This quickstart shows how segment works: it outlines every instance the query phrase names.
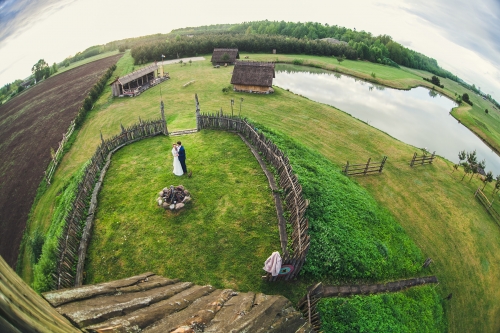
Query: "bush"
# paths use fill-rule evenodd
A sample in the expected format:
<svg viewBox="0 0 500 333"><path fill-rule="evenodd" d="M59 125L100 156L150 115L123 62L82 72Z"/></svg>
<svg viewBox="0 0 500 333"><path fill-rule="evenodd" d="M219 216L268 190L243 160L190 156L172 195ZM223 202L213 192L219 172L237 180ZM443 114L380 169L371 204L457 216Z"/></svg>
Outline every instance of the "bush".
<svg viewBox="0 0 500 333"><path fill-rule="evenodd" d="M31 255L32 264L35 265L39 260L42 253L42 250L44 242L44 238L42 230L40 228L36 228L30 236L29 239L29 251Z"/></svg>
<svg viewBox="0 0 500 333"><path fill-rule="evenodd" d="M25 89L24 86L20 85L19 87L18 85L17 92L18 93L19 93L23 91Z"/></svg>
<svg viewBox="0 0 500 333"><path fill-rule="evenodd" d="M310 227L309 231L311 243L306 262L301 273L310 275L315 279L328 278L342 280L363 279L380 281L389 278L399 278L413 275L420 271L423 258L421 252L389 212L378 205L371 195L362 187L342 174L340 170L324 157L289 138L266 129L260 124L255 125L282 150L286 153L303 189L303 196L311 201L306 213Z"/></svg>
<svg viewBox="0 0 500 333"><path fill-rule="evenodd" d="M71 179L60 196L56 199L55 208L49 228L46 234L45 241L43 244L41 254L37 263L33 269L33 289L39 293L45 292L53 289L55 284L54 277L57 268L59 240L66 226L66 219L72 208L79 182L82 180L87 162Z"/></svg>
<svg viewBox="0 0 500 333"><path fill-rule="evenodd" d="M414 287L403 292L364 296L355 296L351 298L325 298L320 301L317 306L321 319L323 332L328 333L373 332L408 332L437 333L446 331L446 323L441 299L432 286Z"/></svg>
<svg viewBox="0 0 500 333"><path fill-rule="evenodd" d="M470 102L469 95L466 93L465 92L462 96L462 100L472 106L473 106L473 102L471 100Z"/></svg>
<svg viewBox="0 0 500 333"><path fill-rule="evenodd" d="M293 62L294 65L303 65L303 60L301 59L294 59Z"/></svg>

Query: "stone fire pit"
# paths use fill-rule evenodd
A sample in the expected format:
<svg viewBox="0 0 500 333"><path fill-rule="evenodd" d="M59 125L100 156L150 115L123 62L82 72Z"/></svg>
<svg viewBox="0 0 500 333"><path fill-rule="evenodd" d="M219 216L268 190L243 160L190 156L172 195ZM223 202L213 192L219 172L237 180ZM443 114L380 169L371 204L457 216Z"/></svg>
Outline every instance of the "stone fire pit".
<svg viewBox="0 0 500 333"><path fill-rule="evenodd" d="M156 200L159 206L165 209L178 210L184 207L186 203L191 200L190 193L185 189L183 185L174 186L172 184L170 187L166 187L159 192L159 196Z"/></svg>

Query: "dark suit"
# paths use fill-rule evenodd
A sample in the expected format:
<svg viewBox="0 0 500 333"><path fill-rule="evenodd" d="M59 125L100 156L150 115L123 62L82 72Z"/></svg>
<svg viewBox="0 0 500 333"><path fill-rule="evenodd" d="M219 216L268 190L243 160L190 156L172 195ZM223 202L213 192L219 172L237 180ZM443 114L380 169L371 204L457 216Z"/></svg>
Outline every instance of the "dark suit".
<svg viewBox="0 0 500 333"><path fill-rule="evenodd" d="M179 147L178 154L178 158L181 164L183 171L186 175L187 172L187 169L185 161L186 159L186 155L184 147L182 145Z"/></svg>

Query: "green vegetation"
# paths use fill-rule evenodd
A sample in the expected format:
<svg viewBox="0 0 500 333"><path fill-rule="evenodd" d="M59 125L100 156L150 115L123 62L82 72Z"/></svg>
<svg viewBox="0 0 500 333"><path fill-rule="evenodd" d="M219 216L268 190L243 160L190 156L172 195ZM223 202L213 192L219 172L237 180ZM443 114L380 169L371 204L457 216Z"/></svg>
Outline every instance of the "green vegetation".
<svg viewBox="0 0 500 333"><path fill-rule="evenodd" d="M62 192L56 199L54 212L52 214L51 222L44 239L41 255L39 259L34 266L33 283L32 288L39 293L54 289L54 275L58 258L57 252L59 243L59 239L65 228L65 220L68 214L71 209L78 185L83 176L84 168L81 168L72 178ZM38 238L37 233L39 233L38 225L33 237L38 245L41 242Z"/></svg>
<svg viewBox="0 0 500 333"><path fill-rule="evenodd" d="M421 274L437 275L440 282L434 289L442 298L453 292L453 299L444 305L450 332L496 332L500 326L498 277L500 273L500 229L473 195L478 186L483 186L479 179L461 182L462 172L452 172L454 164L438 157L431 166L413 169L408 167L408 163L416 148L403 143L332 107L320 104L276 87L273 95L242 94L231 91L223 93L222 88L227 87L231 77L232 68L213 69L208 55L208 60L181 67L177 64L165 66L166 71L170 73L171 79L146 91L136 98L112 99L110 87L106 86L103 94L89 113L72 147L62 160L51 185L40 199L32 214L30 230L40 224L47 231L56 198L72 175L94 152L100 141L100 130L105 138L116 134L120 129L120 123L127 126L138 121L139 117L147 119L159 116L160 87L162 91L170 131L196 127L193 98L197 92L202 112L216 112L222 107L225 113L230 112L230 100L244 98L241 114L265 126L284 138L289 137L323 156L337 168L347 160L355 162L387 155L389 159L381 175L352 178L372 196L380 207L385 207L421 250L424 256L433 258L432 267ZM295 59L302 59L306 65L313 64L373 81L371 73L376 73L376 82L400 88L408 88L418 85L431 86L421 77L430 77L429 73L405 68L399 69L374 63L346 60L339 64L335 58L300 55L275 55L240 54L254 60L285 60L290 63ZM481 105L480 115L490 129L499 126L496 114L488 104L474 93L469 95L475 107L462 106L452 112L474 113L477 105ZM263 285L262 290L267 293L282 293L293 300L304 295L305 286L313 282L304 278L303 283ZM134 70L133 60L127 52L118 63L113 76L123 75ZM465 91L461 85L448 79L440 79L446 89L435 89L453 97L456 91L461 94ZM26 282L31 280L30 266L24 261L25 265L21 273ZM487 183L485 193L491 193L495 185ZM183 84L196 79L196 84L183 88ZM484 113L484 108L490 109L489 115ZM151 264L151 271L158 272ZM210 142L215 146L219 146L218 142ZM156 185L151 191L157 193Z"/></svg>
<svg viewBox="0 0 500 333"><path fill-rule="evenodd" d="M401 227L388 212L380 207L366 190L342 174L339 169L321 155L285 137L264 129L262 125L256 126L287 154L302 187L304 196L310 200L310 205L306 212L310 225L311 245L303 272L317 279L332 279L336 281L361 279L378 281L416 275L420 271L423 260L421 252L409 238Z"/></svg>
<svg viewBox="0 0 500 333"><path fill-rule="evenodd" d="M99 206L88 254L86 283L97 283L153 270L157 274L202 284L210 284L218 288L232 288L243 291L260 290L263 261L274 251L279 250L280 245L274 201L266 177L255 158L237 135L221 132L204 131L198 134L182 137L183 144L186 148L188 169L194 173L191 178L175 176L172 172L172 156L170 152L172 145L178 138L159 137L138 142L124 148L114 155L99 197ZM167 186L183 184L194 199L181 210L174 212L158 207L156 200L159 191Z"/></svg>
<svg viewBox="0 0 500 333"><path fill-rule="evenodd" d="M439 297L433 287L427 286L410 288L403 292L388 294L364 296L355 296L351 298L324 298L318 304L318 310L322 319L322 331L326 333L378 332L396 332L401 333L405 332L436 333L446 331L446 324Z"/></svg>

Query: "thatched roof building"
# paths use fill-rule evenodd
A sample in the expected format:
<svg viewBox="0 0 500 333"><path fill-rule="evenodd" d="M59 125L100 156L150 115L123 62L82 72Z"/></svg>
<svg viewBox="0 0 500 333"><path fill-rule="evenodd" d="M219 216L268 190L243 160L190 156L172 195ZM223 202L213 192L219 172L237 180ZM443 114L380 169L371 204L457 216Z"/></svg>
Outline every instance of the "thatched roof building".
<svg viewBox="0 0 500 333"><path fill-rule="evenodd" d="M119 78L115 79L111 84L114 97L121 96L135 96L139 94L143 91L169 78L168 73L163 73L163 66L155 62L154 64L145 67Z"/></svg>
<svg viewBox="0 0 500 333"><path fill-rule="evenodd" d="M218 48L214 48L211 61L213 65L223 65L227 64L230 65L234 65L236 61L236 59L240 59L238 49Z"/></svg>
<svg viewBox="0 0 500 333"><path fill-rule="evenodd" d="M258 62L238 61L235 65L231 81L235 91L239 91L255 93L266 93L266 94L274 92L272 85L273 79L275 76L274 63Z"/></svg>

